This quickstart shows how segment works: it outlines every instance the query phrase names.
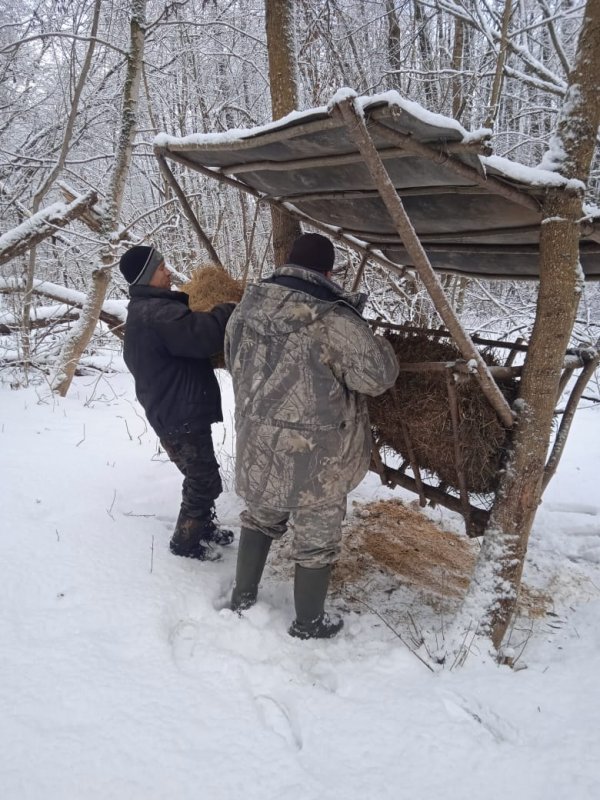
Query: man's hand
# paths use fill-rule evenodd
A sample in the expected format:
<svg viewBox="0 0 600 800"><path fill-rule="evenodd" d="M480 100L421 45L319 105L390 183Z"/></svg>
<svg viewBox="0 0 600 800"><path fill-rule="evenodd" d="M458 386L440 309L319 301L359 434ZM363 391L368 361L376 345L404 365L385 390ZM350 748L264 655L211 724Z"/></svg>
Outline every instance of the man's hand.
<svg viewBox="0 0 600 800"><path fill-rule="evenodd" d="M225 311L229 317L238 303L232 302L225 302L216 305L212 308L211 312L219 310Z"/></svg>

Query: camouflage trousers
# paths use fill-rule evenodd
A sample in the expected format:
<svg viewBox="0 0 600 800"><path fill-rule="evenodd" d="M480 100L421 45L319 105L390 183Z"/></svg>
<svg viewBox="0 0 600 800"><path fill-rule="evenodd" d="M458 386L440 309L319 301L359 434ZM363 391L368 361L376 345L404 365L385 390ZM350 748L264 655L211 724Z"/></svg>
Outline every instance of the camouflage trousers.
<svg viewBox="0 0 600 800"><path fill-rule="evenodd" d="M320 568L334 563L340 555L342 531L341 525L346 513L346 495L330 504L316 508L304 507L289 511L275 510L260 506L249 506L240 516L243 526L258 531L274 539L279 539L286 533L289 521L293 530L292 557L296 563L309 568Z"/></svg>
<svg viewBox="0 0 600 800"><path fill-rule="evenodd" d="M161 438L161 444L169 458L184 476L182 491L181 513L187 517L202 519L210 516L214 508L214 500L223 492L218 463L215 456L210 427L187 433L183 432Z"/></svg>

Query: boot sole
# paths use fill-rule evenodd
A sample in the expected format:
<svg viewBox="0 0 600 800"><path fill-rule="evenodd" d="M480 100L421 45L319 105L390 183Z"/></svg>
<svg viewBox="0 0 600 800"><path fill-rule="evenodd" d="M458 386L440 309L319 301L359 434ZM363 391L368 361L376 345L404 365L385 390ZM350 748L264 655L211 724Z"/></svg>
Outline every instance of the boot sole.
<svg viewBox="0 0 600 800"><path fill-rule="evenodd" d="M201 561L208 561L208 562L221 560L222 554L216 551L212 552L208 551L179 551L170 547L170 553L176 556L193 559Z"/></svg>

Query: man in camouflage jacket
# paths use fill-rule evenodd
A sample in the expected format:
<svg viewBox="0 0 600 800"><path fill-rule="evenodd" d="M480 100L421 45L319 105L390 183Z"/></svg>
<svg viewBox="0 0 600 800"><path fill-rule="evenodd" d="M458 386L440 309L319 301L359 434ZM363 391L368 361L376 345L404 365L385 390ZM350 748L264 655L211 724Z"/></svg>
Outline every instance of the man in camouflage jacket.
<svg viewBox="0 0 600 800"><path fill-rule="evenodd" d="M271 541L284 535L290 517L294 528L293 556L296 563L295 586L296 619L289 632L301 638L333 636L342 626L341 620L333 620L323 612L331 568L340 553L341 524L345 515L347 494L364 478L370 462L371 436L365 395L378 395L393 385L398 373L397 361L389 343L373 333L361 315L366 296L347 293L330 279L335 250L329 240L318 234L302 234L293 245L288 264L276 270L272 277L249 288L229 320L225 342L225 360L232 377L236 403L236 489L248 506L241 516L242 526L232 607L239 611L255 603L259 584Z"/></svg>

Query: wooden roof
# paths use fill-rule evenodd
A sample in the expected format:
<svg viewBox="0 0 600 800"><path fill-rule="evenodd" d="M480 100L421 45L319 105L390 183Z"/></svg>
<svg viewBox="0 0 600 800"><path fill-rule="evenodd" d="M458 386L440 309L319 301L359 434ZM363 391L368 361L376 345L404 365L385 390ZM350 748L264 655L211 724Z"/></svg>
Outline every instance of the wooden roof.
<svg viewBox="0 0 600 800"><path fill-rule="evenodd" d="M468 134L456 121L430 113L392 92L372 98L359 98L373 141L435 270L486 278L536 278L538 274L538 245L541 220L540 202L549 187L558 185L572 191L572 185L555 173L528 167L503 159L485 157L486 139ZM340 117L325 107L289 117L260 128L179 138L160 135L155 142L157 153L272 202L276 202L322 225L332 226L342 238L352 237L379 251L398 266L411 266L409 257L368 170ZM581 264L587 279L600 279L600 213L595 213L582 225Z"/></svg>

